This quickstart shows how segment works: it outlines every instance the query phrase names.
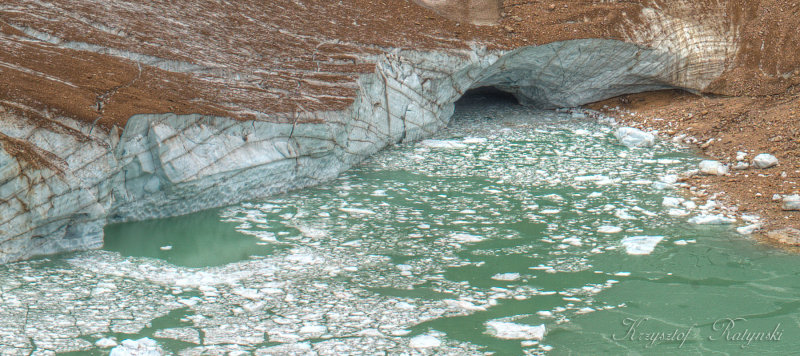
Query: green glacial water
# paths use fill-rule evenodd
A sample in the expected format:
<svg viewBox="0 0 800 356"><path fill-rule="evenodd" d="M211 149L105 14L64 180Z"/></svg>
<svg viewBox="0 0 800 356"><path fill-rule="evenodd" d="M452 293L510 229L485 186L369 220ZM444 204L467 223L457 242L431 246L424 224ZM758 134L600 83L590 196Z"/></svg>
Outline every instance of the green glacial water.
<svg viewBox="0 0 800 356"><path fill-rule="evenodd" d="M411 354L583 354L795 354L800 347L800 290L798 257L757 243L736 234L733 226L690 225L686 220L714 206L702 200L664 207L664 197L681 197L681 191L670 184L676 174L695 167L699 159L685 149L663 141L654 148L633 150L617 145L612 126L584 114L538 111L476 96L458 107L453 123L432 140L393 147L377 155L328 184L275 197L171 219L108 226L104 250L76 253L0 266L0 355L49 350L79 354L107 354L111 344L94 346L99 339L153 339L164 352L189 355L246 354L272 355Z"/></svg>

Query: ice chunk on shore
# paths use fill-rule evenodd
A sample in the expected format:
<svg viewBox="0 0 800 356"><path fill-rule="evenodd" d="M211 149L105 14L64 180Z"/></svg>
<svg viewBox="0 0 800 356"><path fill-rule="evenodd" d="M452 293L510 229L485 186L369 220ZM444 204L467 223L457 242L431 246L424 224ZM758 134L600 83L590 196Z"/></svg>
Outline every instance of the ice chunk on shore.
<svg viewBox="0 0 800 356"><path fill-rule="evenodd" d="M729 167L726 165L724 165L718 161L710 160L704 160L699 163L700 172L707 175L715 175L719 176L729 174Z"/></svg>
<svg viewBox="0 0 800 356"><path fill-rule="evenodd" d="M775 166L779 163L778 159L774 156L770 154L760 154L756 156L753 160L753 166L757 168L762 169L770 168Z"/></svg>
<svg viewBox="0 0 800 356"><path fill-rule="evenodd" d="M507 322L495 321L490 321L485 324L487 329L487 334L500 339L513 339L536 340L542 340L546 332L545 324L543 324L536 326Z"/></svg>
<svg viewBox="0 0 800 356"><path fill-rule="evenodd" d="M742 235L750 235L761 228L763 226L760 224L753 224L751 225L745 226L737 228L737 232Z"/></svg>
<svg viewBox="0 0 800 356"><path fill-rule="evenodd" d="M630 148L645 148L654 146L655 142L655 137L654 135L632 127L622 127L615 132L615 136L620 142L623 145Z"/></svg>
<svg viewBox="0 0 800 356"><path fill-rule="evenodd" d="M796 211L800 210L800 195L794 194L796 195L787 196L783 198L783 210L790 211Z"/></svg>
<svg viewBox="0 0 800 356"><path fill-rule="evenodd" d="M626 251L630 255L647 255L653 252L656 246L663 240L664 236L633 236L631 237L627 237L622 240L622 244Z"/></svg>

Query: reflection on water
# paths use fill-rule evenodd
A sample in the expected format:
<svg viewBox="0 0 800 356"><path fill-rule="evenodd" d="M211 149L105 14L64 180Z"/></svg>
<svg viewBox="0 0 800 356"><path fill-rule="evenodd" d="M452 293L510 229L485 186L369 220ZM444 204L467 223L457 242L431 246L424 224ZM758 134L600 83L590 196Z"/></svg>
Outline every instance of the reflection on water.
<svg viewBox="0 0 800 356"><path fill-rule="evenodd" d="M232 262L244 260L257 255L266 255L275 251L276 245L262 242L238 231L238 224L220 219L220 209L214 209L186 216L147 221L134 224L117 224L109 226L105 229L106 237L104 245L105 250L117 252L124 256L141 256L162 259L173 264L190 267L217 266Z"/></svg>
<svg viewBox="0 0 800 356"><path fill-rule="evenodd" d="M700 201L663 205L664 197L679 197L670 177L696 165L697 158L666 142L651 150L630 150L615 144L610 127L582 113L541 112L478 98L458 108L455 122L433 140L395 147L379 154L329 184L268 199L178 218L108 227L106 249L4 266L0 272L4 308L0 311L2 351L26 353L36 348L64 351L108 352L92 344L102 338L154 338L164 350L184 354L218 354L229 351L280 354L420 353L425 354L596 354L600 353L689 354L760 352L792 353L798 346L798 297L796 257L762 247L733 234L730 226L697 227L687 224L688 218L714 206ZM749 348L720 334L727 317L738 322L732 330L782 330L781 341L754 340Z"/></svg>

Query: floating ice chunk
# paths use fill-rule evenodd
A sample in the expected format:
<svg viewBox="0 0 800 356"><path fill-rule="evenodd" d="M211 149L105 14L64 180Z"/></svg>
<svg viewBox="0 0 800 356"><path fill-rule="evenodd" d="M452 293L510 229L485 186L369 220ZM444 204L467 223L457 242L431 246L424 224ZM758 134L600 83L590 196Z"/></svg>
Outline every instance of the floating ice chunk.
<svg viewBox="0 0 800 356"><path fill-rule="evenodd" d="M287 260L294 263L305 264L318 264L324 261L321 257L318 257L311 254L305 253L296 253L286 257Z"/></svg>
<svg viewBox="0 0 800 356"><path fill-rule="evenodd" d="M576 237L569 237L571 238L566 238L561 241L570 245L575 246L582 246L582 241L580 238Z"/></svg>
<svg viewBox="0 0 800 356"><path fill-rule="evenodd" d="M688 245L688 242L685 240L676 240L678 241L674 241L674 244L679 246L683 246Z"/></svg>
<svg viewBox="0 0 800 356"><path fill-rule="evenodd" d="M719 176L729 174L729 167L726 165L724 165L718 161L710 160L702 160L699 165L700 172L707 175L715 175Z"/></svg>
<svg viewBox="0 0 800 356"><path fill-rule="evenodd" d="M637 219L634 216L627 212L627 209L621 208L615 211L614 215L618 218L624 220L633 220Z"/></svg>
<svg viewBox="0 0 800 356"><path fill-rule="evenodd" d="M542 317L552 317L553 313L551 311L547 311L543 310L544 311L538 311L536 314Z"/></svg>
<svg viewBox="0 0 800 356"><path fill-rule="evenodd" d="M250 288L235 288L232 292L237 295L238 295L247 299L256 300L260 299L264 296L256 289Z"/></svg>
<svg viewBox="0 0 800 356"><path fill-rule="evenodd" d="M575 129L577 130L573 130L573 132L575 135L582 136L587 136L591 135L591 132L587 130L583 129Z"/></svg>
<svg viewBox="0 0 800 356"><path fill-rule="evenodd" d="M587 198L598 198L603 196L603 194L599 192L593 192L587 196L589 197Z"/></svg>
<svg viewBox="0 0 800 356"><path fill-rule="evenodd" d="M688 210L693 210L697 208L697 204L692 201L686 201L681 204Z"/></svg>
<svg viewBox="0 0 800 356"><path fill-rule="evenodd" d="M164 354L163 349L162 351L155 340L148 338L141 338L143 339L135 340L127 339L122 341L121 345L114 347L108 356L160 356Z"/></svg>
<svg viewBox="0 0 800 356"><path fill-rule="evenodd" d="M673 174L669 174L660 178L660 181L667 184L673 184L677 183L678 179L679 179L678 175Z"/></svg>
<svg viewBox="0 0 800 356"><path fill-rule="evenodd" d="M351 247L360 247L362 244L362 240L358 239L357 240L353 240L345 242L341 244L342 246Z"/></svg>
<svg viewBox="0 0 800 356"><path fill-rule="evenodd" d="M615 132L615 136L620 142L623 145L630 148L645 148L654 146L655 142L655 137L654 135L632 127L621 127Z"/></svg>
<svg viewBox="0 0 800 356"><path fill-rule="evenodd" d="M513 281L517 280L521 277L520 273L502 273L498 274L493 275L495 276L490 277L495 280L504 281Z"/></svg>
<svg viewBox="0 0 800 356"><path fill-rule="evenodd" d="M405 302L399 302L395 304L395 308L402 310L410 311L411 310L415 310L416 308L416 306L412 304Z"/></svg>
<svg viewBox="0 0 800 356"><path fill-rule="evenodd" d="M539 212L542 214L552 215L560 213L561 210L559 209L544 209Z"/></svg>
<svg viewBox="0 0 800 356"><path fill-rule="evenodd" d="M589 176L579 176L574 178L575 181L579 182L600 181L608 180L608 177L603 175L591 175Z"/></svg>
<svg viewBox="0 0 800 356"><path fill-rule="evenodd" d="M160 250L164 251L168 251L172 250L173 246L169 245L165 245L167 246L162 246L161 245Z"/></svg>
<svg viewBox="0 0 800 356"><path fill-rule="evenodd" d="M754 224L746 226L737 228L737 232L742 235L750 235L761 228L763 226L760 224Z"/></svg>
<svg viewBox="0 0 800 356"><path fill-rule="evenodd" d="M682 161L673 159L658 159L657 162L658 164L667 165L678 164L682 163Z"/></svg>
<svg viewBox="0 0 800 356"><path fill-rule="evenodd" d="M633 236L631 237L627 237L622 240L622 244L626 251L630 255L647 255L653 252L656 246L663 240L664 236Z"/></svg>
<svg viewBox="0 0 800 356"><path fill-rule="evenodd" d="M454 233L450 235L450 238L459 242L464 243L475 243L480 242L485 240L486 239L480 236L463 233Z"/></svg>
<svg viewBox="0 0 800 356"><path fill-rule="evenodd" d="M557 194L550 194L542 196L542 198L550 200L555 202L559 202L564 201L564 198L561 196Z"/></svg>
<svg viewBox="0 0 800 356"><path fill-rule="evenodd" d="M265 348L261 348L257 350L256 354L261 355L312 355L316 354L313 349L310 343L306 342L301 343L292 343L282 344Z"/></svg>
<svg viewBox="0 0 800 356"><path fill-rule="evenodd" d="M770 168L775 166L779 163L778 159L774 156L770 154L760 154L756 156L753 160L753 166L757 168L762 169Z"/></svg>
<svg viewBox="0 0 800 356"><path fill-rule="evenodd" d="M485 324L487 329L486 333L494 337L501 339L507 339L542 340L546 332L545 324L543 324L536 326L498 321L490 321Z"/></svg>
<svg viewBox="0 0 800 356"><path fill-rule="evenodd" d="M243 234L253 236L264 242L278 242L275 233L268 231L260 231L258 230L254 231L238 229L236 231Z"/></svg>
<svg viewBox="0 0 800 356"><path fill-rule="evenodd" d="M475 137L465 137L462 142L466 144L473 144L484 143L488 141L488 139L487 138Z"/></svg>
<svg viewBox="0 0 800 356"><path fill-rule="evenodd" d="M618 272L614 274L615 276L626 277L630 276L631 274L631 272Z"/></svg>
<svg viewBox="0 0 800 356"><path fill-rule="evenodd" d="M615 226L611 226L605 225L607 226L601 226L597 229L599 233L612 234L618 233L623 231L623 229L619 227Z"/></svg>
<svg viewBox="0 0 800 356"><path fill-rule="evenodd" d="M305 325L299 329L299 334L314 334L319 335L323 334L327 332L327 327L322 325Z"/></svg>
<svg viewBox="0 0 800 356"><path fill-rule="evenodd" d="M655 213L637 206L634 207L630 209L640 212L645 215L652 217L658 216L659 215Z"/></svg>
<svg viewBox="0 0 800 356"><path fill-rule="evenodd" d="M382 337L386 336L379 330L374 328L367 328L369 329L364 329L359 331L355 333L355 335L365 337Z"/></svg>
<svg viewBox="0 0 800 356"><path fill-rule="evenodd" d="M326 237L328 234L328 232L324 230L306 226L296 226L296 227L304 237L315 239L320 239Z"/></svg>
<svg viewBox="0 0 800 356"><path fill-rule="evenodd" d="M591 313L597 310L594 309L589 307L585 307L576 311L576 315L577 313L578 315Z"/></svg>
<svg viewBox="0 0 800 356"><path fill-rule="evenodd" d="M487 309L481 306L477 306L469 301L463 300L459 300L447 299L443 300L447 305L452 307L469 311L484 311Z"/></svg>
<svg viewBox="0 0 800 356"><path fill-rule="evenodd" d="M632 184L639 185L649 185L653 183L653 181L644 179L637 179L629 182Z"/></svg>
<svg viewBox="0 0 800 356"><path fill-rule="evenodd" d="M380 197L387 196L387 194L385 190L375 190L370 194L373 196Z"/></svg>
<svg viewBox="0 0 800 356"><path fill-rule="evenodd" d="M109 348L117 346L118 344L114 338L101 338L95 342L95 346L99 347L100 348Z"/></svg>
<svg viewBox="0 0 800 356"><path fill-rule="evenodd" d="M682 209L673 208L668 211L668 215L677 217L681 217L686 216L690 214L689 211Z"/></svg>
<svg viewBox="0 0 800 356"><path fill-rule="evenodd" d="M685 199L672 197L664 197L662 202L662 206L672 208L676 208L680 206L682 202L686 200Z"/></svg>
<svg viewBox="0 0 800 356"><path fill-rule="evenodd" d="M702 214L689 219L689 223L693 224L702 225L720 225L731 224L737 221L735 218L728 218L721 214L711 215Z"/></svg>
<svg viewBox="0 0 800 356"><path fill-rule="evenodd" d="M433 348L441 346L442 343L440 339L432 335L422 334L424 335L419 335L412 338L409 343L410 347L418 349Z"/></svg>
<svg viewBox="0 0 800 356"><path fill-rule="evenodd" d="M461 142L453 140L440 140L428 139L420 142L420 145L430 148L453 149L462 149L467 147L467 145Z"/></svg>
<svg viewBox="0 0 800 356"><path fill-rule="evenodd" d="M377 213L371 210L355 208L338 208L338 210L346 213L358 215L373 215Z"/></svg>

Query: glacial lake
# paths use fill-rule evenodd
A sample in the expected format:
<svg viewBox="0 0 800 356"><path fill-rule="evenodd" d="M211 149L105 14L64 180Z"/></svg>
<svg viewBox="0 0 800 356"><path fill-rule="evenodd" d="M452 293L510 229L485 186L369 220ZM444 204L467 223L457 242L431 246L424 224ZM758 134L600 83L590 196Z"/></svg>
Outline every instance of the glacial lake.
<svg viewBox="0 0 800 356"><path fill-rule="evenodd" d="M57 353L103 355L112 349L94 345L99 339L154 339L165 352L184 355L237 353L266 355L309 354L553 354L791 354L800 348L800 290L798 257L736 234L735 225L701 226L686 223L705 206L671 185L675 175L697 166L700 159L685 148L661 140L653 149L631 149L618 145L611 125L582 113L539 111L479 96L459 105L451 125L431 140L389 148L326 185L177 218L108 226L105 249L47 257L0 266L0 355ZM688 199L680 204L664 207L664 197Z"/></svg>

